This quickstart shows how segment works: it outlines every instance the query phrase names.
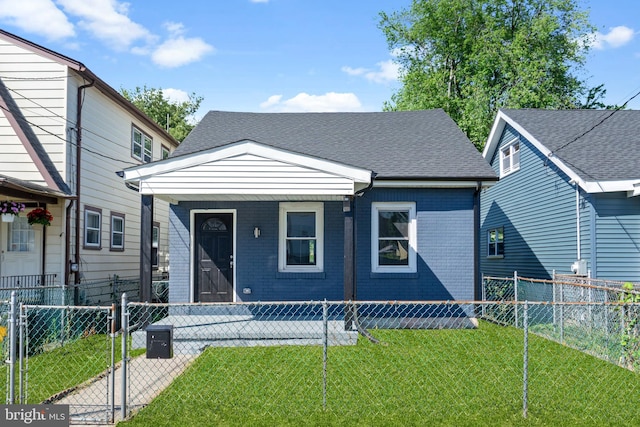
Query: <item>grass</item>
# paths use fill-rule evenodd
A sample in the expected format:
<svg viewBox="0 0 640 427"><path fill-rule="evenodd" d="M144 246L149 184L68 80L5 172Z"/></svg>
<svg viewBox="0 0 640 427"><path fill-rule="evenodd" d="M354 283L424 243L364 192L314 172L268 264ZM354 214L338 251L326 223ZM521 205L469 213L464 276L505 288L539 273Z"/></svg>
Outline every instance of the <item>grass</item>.
<svg viewBox="0 0 640 427"><path fill-rule="evenodd" d="M238 348L211 348L204 352L188 370L148 406L120 426L286 426L311 425L389 426L426 425L475 426L640 425L639 375L543 338L530 335L529 398L528 418L523 418L523 376L522 331L482 322L477 330L377 330L371 332L385 343L378 346L360 338L357 346L329 348L328 378L326 404L323 408L322 381L322 348L295 346Z"/></svg>
<svg viewBox="0 0 640 427"><path fill-rule="evenodd" d="M69 342L62 346L57 347L45 352L28 358L27 384L28 396L26 403L40 403L63 391L89 380L106 371L110 365L111 344L110 337L104 334L96 334ZM121 358L121 339L117 337L115 355L117 363ZM7 381L0 380L0 396L6 396ZM0 370L0 378L6 378L8 374L8 365L4 364ZM19 368L16 366L16 379L19 375ZM18 386L16 386L16 398L18 391Z"/></svg>

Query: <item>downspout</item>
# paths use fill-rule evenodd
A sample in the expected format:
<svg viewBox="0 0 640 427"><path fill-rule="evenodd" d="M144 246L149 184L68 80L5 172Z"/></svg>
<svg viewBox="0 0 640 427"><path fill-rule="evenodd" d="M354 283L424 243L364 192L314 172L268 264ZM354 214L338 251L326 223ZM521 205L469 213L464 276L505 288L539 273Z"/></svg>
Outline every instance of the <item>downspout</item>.
<svg viewBox="0 0 640 427"><path fill-rule="evenodd" d="M482 286L480 266L480 193L482 188L482 184L479 180L474 191L473 204L474 228L473 236L474 241L473 245L474 249L474 300L478 301L482 299Z"/></svg>
<svg viewBox="0 0 640 427"><path fill-rule="evenodd" d="M64 284L66 287L69 283L69 276L71 271L70 248L71 239L69 238L70 234L71 226L71 213L74 202L74 200L70 200L70 204L66 207L65 232L65 236L67 236L67 243L65 246L65 263Z"/></svg>
<svg viewBox="0 0 640 427"><path fill-rule="evenodd" d="M371 174L370 183L364 188L360 190L355 192L353 200L354 231L354 260L353 264L354 284L354 301L357 297L357 251L358 232L357 209L357 198L363 196L373 188L374 181L378 173L372 171Z"/></svg>
<svg viewBox="0 0 640 427"><path fill-rule="evenodd" d="M91 87L95 84L95 80L91 80L91 82L87 84L78 87L77 92L77 108L76 131L76 186L75 227L75 248L74 261L76 269L74 273L74 282L76 286L80 283L80 226L81 204L81 163L82 141L82 110L84 90L87 88ZM77 287L74 294L75 296L77 293Z"/></svg>
<svg viewBox="0 0 640 427"><path fill-rule="evenodd" d="M575 188L576 204L576 236L577 260L581 260L581 230L580 223L581 219L579 201L580 203L579 186L576 180L571 180L569 184L574 184Z"/></svg>

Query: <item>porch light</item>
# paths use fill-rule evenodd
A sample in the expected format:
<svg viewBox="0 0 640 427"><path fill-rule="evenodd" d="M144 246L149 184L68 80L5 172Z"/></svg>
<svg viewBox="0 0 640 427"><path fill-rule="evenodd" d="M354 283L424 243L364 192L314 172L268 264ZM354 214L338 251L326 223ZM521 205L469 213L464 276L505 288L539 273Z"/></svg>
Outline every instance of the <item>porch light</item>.
<svg viewBox="0 0 640 427"><path fill-rule="evenodd" d="M259 227L255 226L253 232L254 236L256 239L260 237L261 231Z"/></svg>
<svg viewBox="0 0 640 427"><path fill-rule="evenodd" d="M344 196L343 199L343 213L346 213L351 211L351 198L348 196Z"/></svg>

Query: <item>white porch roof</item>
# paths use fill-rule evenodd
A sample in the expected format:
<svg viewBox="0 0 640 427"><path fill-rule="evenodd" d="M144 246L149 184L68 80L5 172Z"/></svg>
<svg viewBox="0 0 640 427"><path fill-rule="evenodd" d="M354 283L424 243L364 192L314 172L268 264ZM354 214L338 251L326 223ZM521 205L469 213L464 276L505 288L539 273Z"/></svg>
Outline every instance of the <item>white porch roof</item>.
<svg viewBox="0 0 640 427"><path fill-rule="evenodd" d="M347 195L352 195L371 184L372 171L284 150L245 140L225 146L127 169L123 172L125 181L138 186L139 192L175 203L182 201L226 200L340 200Z"/></svg>

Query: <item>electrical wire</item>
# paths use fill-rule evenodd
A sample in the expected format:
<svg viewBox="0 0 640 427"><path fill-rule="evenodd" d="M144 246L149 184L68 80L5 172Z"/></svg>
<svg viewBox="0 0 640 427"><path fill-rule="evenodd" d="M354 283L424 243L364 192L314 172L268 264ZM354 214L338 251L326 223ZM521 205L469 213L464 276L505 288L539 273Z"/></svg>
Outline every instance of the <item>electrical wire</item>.
<svg viewBox="0 0 640 427"><path fill-rule="evenodd" d="M138 166L141 164L137 163L131 162L109 156L105 154L95 151L84 146L80 146L80 148L88 152L104 158L125 164L134 166ZM78 145L72 141L68 141L57 134L50 131L46 129L41 126L27 120L28 119L22 119L28 124L35 127L48 134L64 142L72 145L77 147ZM12 113L9 109L5 107L0 105L0 109L4 110L12 114Z"/></svg>
<svg viewBox="0 0 640 427"><path fill-rule="evenodd" d="M549 152L549 157L551 157L556 153L574 143L588 134L594 130L601 125L619 111L625 109L629 102L630 102L637 97L640 96L640 90L632 96L622 105L612 110L610 114L607 115L600 120L596 123L590 128L577 136L568 142L557 148L550 153Z"/></svg>

